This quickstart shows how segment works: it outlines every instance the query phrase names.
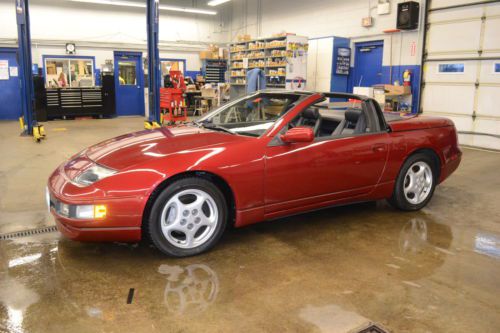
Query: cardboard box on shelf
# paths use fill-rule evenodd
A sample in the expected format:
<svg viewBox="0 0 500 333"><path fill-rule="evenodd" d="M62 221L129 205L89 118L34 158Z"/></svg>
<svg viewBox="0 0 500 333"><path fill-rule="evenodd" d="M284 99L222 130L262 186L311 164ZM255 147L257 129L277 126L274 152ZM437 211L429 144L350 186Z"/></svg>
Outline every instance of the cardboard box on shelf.
<svg viewBox="0 0 500 333"><path fill-rule="evenodd" d="M362 95L373 98L374 92L374 88L370 87L354 87L353 89L353 93L357 95Z"/></svg>
<svg viewBox="0 0 500 333"><path fill-rule="evenodd" d="M379 104L383 109L386 101L386 96L383 90L374 90L373 93L373 97Z"/></svg>
<svg viewBox="0 0 500 333"><path fill-rule="evenodd" d="M221 59L228 59L229 57L229 50L227 49L219 48L218 53L218 58Z"/></svg>
<svg viewBox="0 0 500 333"><path fill-rule="evenodd" d="M248 34L244 34L242 35L238 35L237 39L238 39L239 42L243 42L252 40L251 39L251 36Z"/></svg>
<svg viewBox="0 0 500 333"><path fill-rule="evenodd" d="M272 34L272 37L279 37L294 36L297 34L295 33L291 33L282 31L282 32Z"/></svg>
<svg viewBox="0 0 500 333"><path fill-rule="evenodd" d="M208 51L217 52L218 52L219 48L218 46L214 44L210 44L208 47Z"/></svg>
<svg viewBox="0 0 500 333"><path fill-rule="evenodd" d="M201 91L201 96L205 98L215 98L216 96L216 90L213 88L202 88Z"/></svg>
<svg viewBox="0 0 500 333"><path fill-rule="evenodd" d="M201 58L199 59L218 59L218 52L208 51L200 51L199 57Z"/></svg>
<svg viewBox="0 0 500 333"><path fill-rule="evenodd" d="M409 86L400 86L385 84L382 84L378 85L373 85L374 91L383 91L385 95L397 96L398 95L410 95L411 93L411 87Z"/></svg>
<svg viewBox="0 0 500 333"><path fill-rule="evenodd" d="M186 86L186 91L196 91L196 85L194 84L190 84Z"/></svg>

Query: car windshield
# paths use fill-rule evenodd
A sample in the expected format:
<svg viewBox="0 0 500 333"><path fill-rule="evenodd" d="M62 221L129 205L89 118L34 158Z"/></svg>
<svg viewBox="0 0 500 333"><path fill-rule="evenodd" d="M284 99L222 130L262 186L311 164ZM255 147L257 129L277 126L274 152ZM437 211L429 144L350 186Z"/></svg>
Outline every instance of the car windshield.
<svg viewBox="0 0 500 333"><path fill-rule="evenodd" d="M301 97L301 95L297 94L259 93L244 97L228 104L220 107L198 121L196 123L208 128L223 130L237 134L257 137L261 135L274 124L274 122L292 108Z"/></svg>

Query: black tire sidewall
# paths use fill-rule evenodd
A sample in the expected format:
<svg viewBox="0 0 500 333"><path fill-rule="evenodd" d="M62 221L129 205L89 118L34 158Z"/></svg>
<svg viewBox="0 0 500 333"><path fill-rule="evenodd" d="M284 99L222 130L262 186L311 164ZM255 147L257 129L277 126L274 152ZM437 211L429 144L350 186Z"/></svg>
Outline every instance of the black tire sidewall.
<svg viewBox="0 0 500 333"><path fill-rule="evenodd" d="M393 194L390 200L389 200L392 205L399 209L407 211L414 211L419 210L427 205L427 204L432 198L436 185L437 180L436 175L437 175L436 168L435 164L433 160L428 154L422 153L416 153L408 158L403 165L399 173L395 186ZM418 204L413 204L407 200L404 194L404 183L406 174L409 168L415 163L420 161L425 162L431 168L433 180L432 186L429 194L426 199L422 202Z"/></svg>
<svg viewBox="0 0 500 333"><path fill-rule="evenodd" d="M227 223L227 218L228 214L226 200L221 192L211 181L199 178L192 177L188 178L183 178L172 183L159 194L154 203L151 209L149 217L147 221L148 225L149 236L154 245L162 252L168 255L176 257L184 257L196 255L209 250L218 242L225 230ZM188 189L196 189L201 190L209 194L214 200L218 210L218 220L215 232L212 235L205 243L190 249L185 249L177 247L169 242L165 237L161 229L161 214L164 206L172 196L179 192Z"/></svg>

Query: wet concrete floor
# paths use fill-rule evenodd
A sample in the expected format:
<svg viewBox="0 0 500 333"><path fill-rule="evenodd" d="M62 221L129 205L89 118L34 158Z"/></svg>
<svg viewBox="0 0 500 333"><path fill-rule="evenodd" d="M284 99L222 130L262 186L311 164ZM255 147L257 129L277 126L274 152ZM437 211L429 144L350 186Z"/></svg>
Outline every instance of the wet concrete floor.
<svg viewBox="0 0 500 333"><path fill-rule="evenodd" d="M419 212L405 213L394 210L382 202L338 207L229 231L213 251L193 258L173 259L165 257L147 245L105 244L81 244L62 239L57 233L0 241L0 332L354 332L374 322L393 332L497 332L500 325L500 194L500 153L464 149L464 160L458 171L438 188L428 207ZM0 147L3 156L0 162L0 234L53 224L44 207L43 189L48 173L64 159L85 146L110 136L142 127L139 117L100 121L48 122L48 141L38 145L18 136L13 123L0 123Z"/></svg>

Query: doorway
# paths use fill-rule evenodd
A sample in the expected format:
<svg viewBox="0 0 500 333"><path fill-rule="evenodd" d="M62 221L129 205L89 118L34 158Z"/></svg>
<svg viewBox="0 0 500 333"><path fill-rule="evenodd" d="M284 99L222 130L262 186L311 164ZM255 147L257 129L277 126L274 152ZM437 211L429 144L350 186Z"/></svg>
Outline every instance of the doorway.
<svg viewBox="0 0 500 333"><path fill-rule="evenodd" d="M353 82L353 86L357 86L370 87L376 84L382 83L383 41L371 41L369 42L355 43L355 60Z"/></svg>
<svg viewBox="0 0 500 333"><path fill-rule="evenodd" d="M180 71L184 76L185 74L186 64L186 60L184 59L161 59L161 68L162 78L166 75L168 75L171 70L178 71Z"/></svg>
<svg viewBox="0 0 500 333"><path fill-rule="evenodd" d="M18 49L12 48L0 48L0 120L16 120L20 117L22 112L21 107L21 98L19 76L19 70L16 53Z"/></svg>
<svg viewBox="0 0 500 333"><path fill-rule="evenodd" d="M145 111L144 80L144 75L142 63L142 52L114 52L114 67L116 94L116 111L118 116L144 115Z"/></svg>

